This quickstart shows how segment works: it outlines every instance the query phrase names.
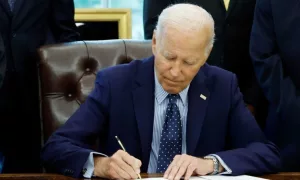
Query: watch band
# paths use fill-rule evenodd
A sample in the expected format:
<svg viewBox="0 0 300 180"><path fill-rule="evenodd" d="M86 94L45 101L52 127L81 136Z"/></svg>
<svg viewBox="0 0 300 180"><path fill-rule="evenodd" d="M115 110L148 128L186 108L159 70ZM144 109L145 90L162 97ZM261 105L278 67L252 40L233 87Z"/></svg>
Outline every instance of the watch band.
<svg viewBox="0 0 300 180"><path fill-rule="evenodd" d="M211 175L215 175L219 173L219 163L218 159L214 156L208 155L210 156L205 156L204 159L211 159L213 162L214 167L213 168L213 173L212 171Z"/></svg>

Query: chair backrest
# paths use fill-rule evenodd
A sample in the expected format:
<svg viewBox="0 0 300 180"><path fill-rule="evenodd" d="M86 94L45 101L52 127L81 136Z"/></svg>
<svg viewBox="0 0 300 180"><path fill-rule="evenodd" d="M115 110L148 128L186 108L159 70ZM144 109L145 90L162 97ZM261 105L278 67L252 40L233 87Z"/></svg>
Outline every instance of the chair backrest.
<svg viewBox="0 0 300 180"><path fill-rule="evenodd" d="M46 141L55 130L67 121L70 116L79 108L80 104L84 102L87 96L94 89L94 81L96 77L96 73L103 68L129 62L136 59L141 59L152 55L151 45L151 41L139 40L123 40L120 39L116 40L88 41L82 41L52 45L43 46L38 51L40 60L39 69L40 95L40 102L43 140Z"/></svg>

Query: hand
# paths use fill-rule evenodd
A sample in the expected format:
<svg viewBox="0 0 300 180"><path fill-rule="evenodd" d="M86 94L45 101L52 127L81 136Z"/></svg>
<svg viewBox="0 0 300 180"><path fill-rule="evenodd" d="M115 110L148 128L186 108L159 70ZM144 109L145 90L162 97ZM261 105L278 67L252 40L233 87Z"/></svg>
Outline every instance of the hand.
<svg viewBox="0 0 300 180"><path fill-rule="evenodd" d="M166 179L173 180L173 179L178 180L185 175L184 179L186 180L190 178L193 174L201 175L205 175L209 174L213 172L213 161L209 159L202 159L184 154L182 155L176 155L166 171L164 175L165 180Z"/></svg>
<svg viewBox="0 0 300 180"><path fill-rule="evenodd" d="M110 157L94 157L94 167L95 165L94 175L98 177L113 179L138 179L138 174L140 173L141 161L130 155L126 152L122 150L119 150L114 154Z"/></svg>

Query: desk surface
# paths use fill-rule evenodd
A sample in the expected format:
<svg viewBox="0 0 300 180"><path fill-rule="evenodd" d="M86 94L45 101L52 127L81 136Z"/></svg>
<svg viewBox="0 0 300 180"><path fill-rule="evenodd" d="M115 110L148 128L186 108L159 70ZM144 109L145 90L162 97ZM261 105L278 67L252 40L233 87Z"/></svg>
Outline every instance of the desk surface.
<svg viewBox="0 0 300 180"><path fill-rule="evenodd" d="M0 179L3 180L74 180L76 179L72 178L60 175L54 174L0 174ZM262 177L264 178L274 180L300 180L300 172L294 173L283 173L268 175ZM162 175L160 174L142 174L143 179L144 178L151 177L162 177Z"/></svg>

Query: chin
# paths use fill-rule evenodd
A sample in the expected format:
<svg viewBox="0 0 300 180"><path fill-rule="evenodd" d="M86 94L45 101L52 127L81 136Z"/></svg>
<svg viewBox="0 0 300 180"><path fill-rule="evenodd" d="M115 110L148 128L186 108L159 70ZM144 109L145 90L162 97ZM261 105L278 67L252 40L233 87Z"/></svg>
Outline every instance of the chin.
<svg viewBox="0 0 300 180"><path fill-rule="evenodd" d="M180 92L179 88L170 87L166 86L168 87L163 87L164 90L170 94L178 94Z"/></svg>

